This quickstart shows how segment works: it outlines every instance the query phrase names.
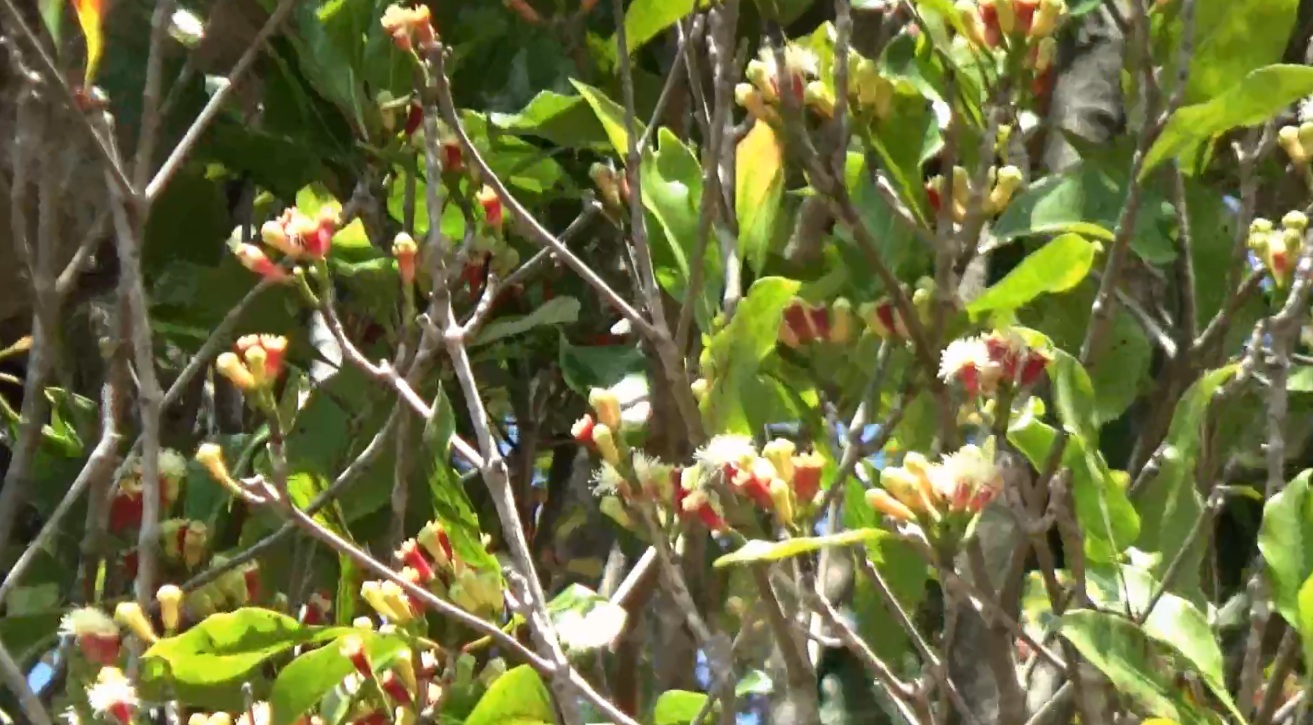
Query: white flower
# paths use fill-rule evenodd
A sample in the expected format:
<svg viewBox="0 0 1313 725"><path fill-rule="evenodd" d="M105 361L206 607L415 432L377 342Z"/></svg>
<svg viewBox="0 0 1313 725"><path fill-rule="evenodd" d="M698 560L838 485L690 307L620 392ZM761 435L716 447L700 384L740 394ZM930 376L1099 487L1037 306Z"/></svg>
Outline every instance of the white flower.
<svg viewBox="0 0 1313 725"><path fill-rule="evenodd" d="M785 47L785 62L786 68L793 72L798 73L810 78L816 77L819 72L819 58L814 52L800 45L790 44Z"/></svg>
<svg viewBox="0 0 1313 725"><path fill-rule="evenodd" d="M132 714L140 704L134 687L121 670L115 667L105 667L100 670L97 682L87 690L88 705L100 716L109 715L124 725L130 721Z"/></svg>
<svg viewBox="0 0 1313 725"><path fill-rule="evenodd" d="M988 347L981 337L969 337L955 340L945 347L942 353L939 373L939 377L946 382L953 380L965 369L973 369L979 372L983 371L991 365Z"/></svg>
<svg viewBox="0 0 1313 725"><path fill-rule="evenodd" d="M942 498L955 504L956 509L965 507L980 494L984 494L983 502L991 498L1002 484L1002 472L994 462L990 453L976 445L966 445L957 451L944 457L941 463L930 470L930 478L935 490Z"/></svg>
<svg viewBox="0 0 1313 725"><path fill-rule="evenodd" d="M106 637L117 637L119 633L118 625L107 615L95 607L84 607L69 611L60 619L59 634L80 637L89 636Z"/></svg>
<svg viewBox="0 0 1313 725"><path fill-rule="evenodd" d="M650 493L664 492L669 494L673 467L642 452L635 452L633 458L633 466L636 478L642 488Z"/></svg>
<svg viewBox="0 0 1313 725"><path fill-rule="evenodd" d="M710 469L717 470L729 464L737 466L747 465L752 460L756 458L757 454L751 438L746 436L729 434L723 434L712 437L696 454L696 460Z"/></svg>
<svg viewBox="0 0 1313 725"><path fill-rule="evenodd" d="M185 476L187 465L187 459L175 450L171 449L165 449L160 452L158 460L158 469L160 476L171 479L178 480Z"/></svg>
<svg viewBox="0 0 1313 725"><path fill-rule="evenodd" d="M599 468L594 472L592 479L592 490L594 494L600 496L613 495L627 486L624 479L616 468L607 462L603 462Z"/></svg>

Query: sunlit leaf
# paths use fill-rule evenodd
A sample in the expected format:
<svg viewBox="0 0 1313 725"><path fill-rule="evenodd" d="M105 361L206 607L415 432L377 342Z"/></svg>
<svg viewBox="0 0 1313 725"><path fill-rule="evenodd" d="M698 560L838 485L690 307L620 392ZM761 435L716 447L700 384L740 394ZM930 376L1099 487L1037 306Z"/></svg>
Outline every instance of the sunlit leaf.
<svg viewBox="0 0 1313 725"><path fill-rule="evenodd" d="M987 289L968 306L968 312L975 317L987 311L1016 309L1027 304L1043 294L1063 292L1075 286L1087 275L1095 255L1095 245L1076 234L1065 234L1052 240L1028 256L1001 280Z"/></svg>
<svg viewBox="0 0 1313 725"><path fill-rule="evenodd" d="M761 271L767 257L784 187L783 148L772 127L765 122L757 121L738 145L736 155L735 210L739 225L739 249L743 258L754 271Z"/></svg>
<svg viewBox="0 0 1313 725"><path fill-rule="evenodd" d="M465 720L465 725L553 725L556 721L556 714L548 691L539 675L530 666L519 666L508 671L497 678Z"/></svg>
<svg viewBox="0 0 1313 725"><path fill-rule="evenodd" d="M717 568L736 565L772 561L788 558L830 547L874 543L889 535L886 531L878 529L860 529L835 534L810 537L794 537L780 541L750 540L737 550L718 558L713 565Z"/></svg>
<svg viewBox="0 0 1313 725"><path fill-rule="evenodd" d="M396 635L382 635L372 631L343 629L339 637L323 646L296 658L280 671L274 683L269 702L272 712L272 725L292 725L355 670L354 665L339 652L338 640L348 634L361 638L371 663L381 672L398 653L405 651L405 641Z"/></svg>
<svg viewBox="0 0 1313 725"><path fill-rule="evenodd" d="M93 84L103 52L103 22L104 0L71 0L76 15L84 36L86 48L86 60L83 87L89 92Z"/></svg>
<svg viewBox="0 0 1313 725"><path fill-rule="evenodd" d="M627 156L629 140L625 122L625 112L623 107L609 98L600 90L572 78L571 83L589 105L600 122L613 148L622 159ZM646 127L640 119L634 119L635 132L642 135Z"/></svg>

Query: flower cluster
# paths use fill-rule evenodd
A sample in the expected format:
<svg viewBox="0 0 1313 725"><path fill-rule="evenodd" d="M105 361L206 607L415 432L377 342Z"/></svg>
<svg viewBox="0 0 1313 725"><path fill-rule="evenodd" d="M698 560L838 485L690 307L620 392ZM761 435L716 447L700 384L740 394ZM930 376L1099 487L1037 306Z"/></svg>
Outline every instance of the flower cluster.
<svg viewBox="0 0 1313 725"><path fill-rule="evenodd" d="M185 565L187 569L194 569L202 563L208 554L208 528L204 522L181 519L172 519L161 522L161 541L163 552L169 560L179 562Z"/></svg>
<svg viewBox="0 0 1313 725"><path fill-rule="evenodd" d="M857 329L857 320L850 301L844 298L839 298L829 305L810 305L799 299L793 300L785 310L778 335L779 342L789 347L796 347L802 344L813 342L829 342L842 344L852 340Z"/></svg>
<svg viewBox="0 0 1313 725"><path fill-rule="evenodd" d="M994 462L992 439L985 446L967 445L953 453L943 456L940 462L932 463L919 453L910 452L905 455L901 466L884 468L879 478L882 486L866 491L866 501L875 509L896 521L904 522L919 521L927 523L937 522L952 514L977 514L997 496L1002 487L1002 472Z"/></svg>
<svg viewBox="0 0 1313 725"><path fill-rule="evenodd" d="M849 57L848 107L855 116L879 120L888 117L891 113L896 92L893 82L881 75L876 64L868 58L852 53ZM836 92L829 79L819 79L808 82L804 92L804 105L824 118L833 118Z"/></svg>
<svg viewBox="0 0 1313 725"><path fill-rule="evenodd" d="M430 49L436 40L437 34L431 20L430 8L422 3L414 8L407 8L394 4L386 8L381 19L381 25L392 39L395 46L404 52L410 52L417 46L421 51Z"/></svg>
<svg viewBox="0 0 1313 725"><path fill-rule="evenodd" d="M1037 382L1052 358L1048 351L1030 346L1016 331L1004 330L984 335L955 340L946 347L942 354L939 375L946 382L957 382L972 396L978 395L993 396L1000 388L1027 387Z"/></svg>
<svg viewBox="0 0 1313 725"><path fill-rule="evenodd" d="M235 347L236 352L227 352L220 354L216 360L216 369L238 389L247 393L268 389L282 372L287 346L286 338L274 335L246 335L239 338Z"/></svg>
<svg viewBox="0 0 1313 725"><path fill-rule="evenodd" d="M909 338L908 328L892 297L886 296L876 301L864 303L857 311L869 332L883 339L905 340ZM926 324L930 321L934 284L932 279L926 277L919 280L911 295L911 302L919 322Z"/></svg>
<svg viewBox="0 0 1313 725"><path fill-rule="evenodd" d="M478 569L468 564L454 551L449 537L441 523L432 520L414 538L404 541L394 554L401 567L400 577L415 586L445 597L467 611L483 617L496 617L502 612L504 605L500 577L497 572ZM395 625L406 625L422 615L422 605L407 593L401 585L391 580L365 581L360 588L361 596L378 615Z"/></svg>
<svg viewBox="0 0 1313 725"><path fill-rule="evenodd" d="M119 481L114 494L110 501L109 530L116 534L139 528L143 514L143 486L141 481L142 471L141 462L138 458ZM186 459L173 449L165 449L160 452L157 465L159 485L159 504L161 511L168 511L178 498L180 484L186 474Z"/></svg>
<svg viewBox="0 0 1313 725"><path fill-rule="evenodd" d="M1061 22L1067 15L1067 8L1064 0L958 0L956 8L968 39L975 47L991 49L1023 43L1038 42L1051 38Z"/></svg>
<svg viewBox="0 0 1313 725"><path fill-rule="evenodd" d="M782 525L792 525L798 513L811 507L820 489L823 460L816 452L799 453L795 443L787 439L778 438L767 443L759 454L750 437L734 435L720 435L712 438L696 455L698 465L695 470L721 474L729 489L762 510L771 512Z"/></svg>
<svg viewBox="0 0 1313 725"><path fill-rule="evenodd" d="M328 255L333 237L340 227L340 206L334 202L323 206L316 215L311 216L294 207L285 210L278 218L265 222L261 228L261 239L266 246L280 253L285 261L294 263L300 261L321 261ZM288 281L291 277L288 268L270 258L260 246L248 243L237 244L234 253L243 266L264 278L273 281Z"/></svg>
<svg viewBox="0 0 1313 725"><path fill-rule="evenodd" d="M807 86L819 74L819 61L815 53L799 45L789 44L783 50L783 67L779 65L775 49L768 46L761 49L758 58L749 62L746 69L746 76L749 82L738 84L735 90L736 101L754 117L765 122L778 122L779 116L774 107L779 103L783 94L787 94L797 104L805 103Z"/></svg>
<svg viewBox="0 0 1313 725"><path fill-rule="evenodd" d="M983 210L986 216L992 218L1002 213L1024 181L1022 173L1017 167L1008 165L1001 168L991 167L988 172L988 187L983 199ZM951 189L951 217L953 221L960 224L966 220L971 192L969 175L966 169L957 165L953 170ZM942 195L944 184L942 176L934 176L925 183L924 187L931 210L938 214L944 202Z"/></svg>
<svg viewBox="0 0 1313 725"><path fill-rule="evenodd" d="M1281 229L1275 229L1271 221L1261 218L1255 219L1251 224L1247 244L1268 271L1277 288L1283 288L1289 284L1294 270L1294 266L1302 245L1304 233L1308 225L1308 217L1299 211L1292 211L1283 216Z"/></svg>

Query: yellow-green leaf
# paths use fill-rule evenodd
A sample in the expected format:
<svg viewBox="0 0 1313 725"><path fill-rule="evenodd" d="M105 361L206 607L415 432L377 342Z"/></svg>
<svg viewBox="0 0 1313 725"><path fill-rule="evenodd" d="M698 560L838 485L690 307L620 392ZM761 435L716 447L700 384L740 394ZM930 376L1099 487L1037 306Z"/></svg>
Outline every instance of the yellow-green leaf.
<svg viewBox="0 0 1313 725"><path fill-rule="evenodd" d="M598 89L571 78L571 82L591 108L601 123L608 138L613 147L622 158L628 153L628 135L626 130L624 109ZM645 125L638 119L634 119L635 131L641 136L645 130Z"/></svg>
<svg viewBox="0 0 1313 725"><path fill-rule="evenodd" d="M736 152L735 210L739 225L739 252L755 272L759 272L764 264L784 188L783 149L772 127L758 120L738 145Z"/></svg>
<svg viewBox="0 0 1313 725"><path fill-rule="evenodd" d="M885 537L889 534L881 529L863 528L825 536L791 538L781 541L751 540L738 550L717 559L714 564L716 569L736 565L778 560L800 555L828 547L873 543Z"/></svg>
<svg viewBox="0 0 1313 725"><path fill-rule="evenodd" d="M989 288L968 306L968 311L974 318L987 311L1018 309L1043 294L1067 291L1078 284L1088 273L1095 254L1095 245L1077 234L1065 234L1050 241L1043 247L1028 256L1004 278Z"/></svg>

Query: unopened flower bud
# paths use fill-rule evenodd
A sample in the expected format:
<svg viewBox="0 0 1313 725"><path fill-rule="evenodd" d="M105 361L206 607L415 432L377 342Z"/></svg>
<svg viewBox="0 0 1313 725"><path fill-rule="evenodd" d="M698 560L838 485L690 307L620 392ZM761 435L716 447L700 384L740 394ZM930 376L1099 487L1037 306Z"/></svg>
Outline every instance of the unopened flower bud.
<svg viewBox="0 0 1313 725"><path fill-rule="evenodd" d="M180 607L184 592L177 586L172 584L167 584L157 590L155 597L160 609L160 620L167 634L177 631L180 621Z"/></svg>
<svg viewBox="0 0 1313 725"><path fill-rule="evenodd" d="M1305 231L1308 225L1308 217L1303 213L1297 210L1292 210L1283 216L1282 223L1285 228L1301 232Z"/></svg>
<svg viewBox="0 0 1313 725"><path fill-rule="evenodd" d="M363 677L369 680L372 676L372 667L363 641L359 636L352 634L343 638L340 645L340 651L343 656L350 661L358 673Z"/></svg>
<svg viewBox="0 0 1313 725"><path fill-rule="evenodd" d="M690 383L690 391L696 401L700 403L705 399L710 387L709 381L705 378L699 378Z"/></svg>
<svg viewBox="0 0 1313 725"><path fill-rule="evenodd" d="M149 645L158 641L158 637L140 605L133 601L126 601L121 603L116 607L114 617L117 623L131 631L137 638Z"/></svg>
<svg viewBox="0 0 1313 725"><path fill-rule="evenodd" d="M797 501L803 507L811 504L820 490L821 484L821 476L824 466L824 460L820 454L811 451L806 453L792 456L791 462L793 470L792 483Z"/></svg>
<svg viewBox="0 0 1313 725"><path fill-rule="evenodd" d="M875 488L866 491L865 496L867 504L877 511L897 521L906 522L915 520L916 514L904 504L889 494L885 489Z"/></svg>
<svg viewBox="0 0 1313 725"><path fill-rule="evenodd" d="M352 628L365 631L374 631L374 621L367 616L358 616L352 620L351 624Z"/></svg>
<svg viewBox="0 0 1313 725"><path fill-rule="evenodd" d="M803 101L805 106L813 110L818 114L826 118L833 117L835 109L835 100L834 95L827 85L820 81L811 81L805 86Z"/></svg>
<svg viewBox="0 0 1313 725"><path fill-rule="evenodd" d="M594 418L590 415L586 414L575 422L572 426L571 433L573 438L578 442L585 445L592 445L595 426Z"/></svg>
<svg viewBox="0 0 1313 725"><path fill-rule="evenodd" d="M249 270L271 281L282 281L288 278L287 272L267 257L264 252L254 245L243 243L236 248L235 253L240 263Z"/></svg>
<svg viewBox="0 0 1313 725"><path fill-rule="evenodd" d="M600 422L593 427L592 440L595 447L603 459L612 465L619 465L620 455L611 428Z"/></svg>
<svg viewBox="0 0 1313 725"><path fill-rule="evenodd" d="M607 389L592 388L589 394L589 403L597 417L598 422L615 431L619 430L621 425L621 413L619 401L615 393Z"/></svg>
<svg viewBox="0 0 1313 725"><path fill-rule="evenodd" d="M851 302L847 299L842 297L835 300L830 309L830 341L837 344L845 344L852 339L856 325L855 317Z"/></svg>
<svg viewBox="0 0 1313 725"><path fill-rule="evenodd" d="M796 451L796 445L793 441L783 438L778 438L767 443L762 449L762 456L770 462L779 478L791 483L794 477L794 470L793 457Z"/></svg>
<svg viewBox="0 0 1313 725"><path fill-rule="evenodd" d="M779 478L774 478L769 485L769 493L772 500L775 513L779 521L784 524L789 524L794 520L795 510L792 491L788 483Z"/></svg>
<svg viewBox="0 0 1313 725"><path fill-rule="evenodd" d="M251 372L235 353L226 352L219 355L216 360L216 370L231 382L235 387L244 392L248 392L257 388L257 382Z"/></svg>
<svg viewBox="0 0 1313 725"><path fill-rule="evenodd" d="M495 190L485 184L476 195L476 199L483 209L487 224L496 229L501 228L504 222L504 213L502 200Z"/></svg>
<svg viewBox="0 0 1313 725"><path fill-rule="evenodd" d="M1053 34L1067 10L1065 2L1061 0L1041 0L1040 4L1034 15L1034 19L1031 25L1030 34L1031 38L1047 38Z"/></svg>
<svg viewBox="0 0 1313 725"><path fill-rule="evenodd" d="M241 491L240 487L230 474L224 461L222 448L218 444L212 443L204 443L197 450L195 458L216 482L235 493Z"/></svg>
<svg viewBox="0 0 1313 725"><path fill-rule="evenodd" d="M393 701L408 705L413 701L410 693L393 670L389 670L382 675L379 679L379 683L381 688Z"/></svg>
<svg viewBox="0 0 1313 725"><path fill-rule="evenodd" d="M416 243L410 235L404 232L399 232L396 237L392 249L393 254L397 261L400 278L405 285L413 285L416 275L416 258L418 249Z"/></svg>

